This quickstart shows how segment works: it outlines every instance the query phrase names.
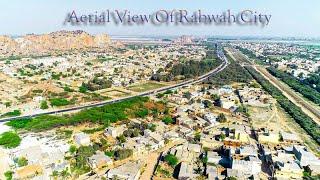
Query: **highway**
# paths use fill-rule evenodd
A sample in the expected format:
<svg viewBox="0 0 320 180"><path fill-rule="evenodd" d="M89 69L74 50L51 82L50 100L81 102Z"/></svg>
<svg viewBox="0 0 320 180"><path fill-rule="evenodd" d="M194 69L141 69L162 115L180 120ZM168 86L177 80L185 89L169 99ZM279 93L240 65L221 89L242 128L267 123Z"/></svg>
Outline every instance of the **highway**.
<svg viewBox="0 0 320 180"><path fill-rule="evenodd" d="M29 115L10 117L0 119L0 122L5 122L15 120L15 119L30 118L43 115L52 115L61 113L77 111L80 110L94 107L98 107L123 101L134 97L141 96L147 96L167 91L167 90L174 89L176 88L194 84L201 82L205 80L209 77L214 75L220 72L225 69L228 65L229 64L228 60L223 52L222 47L219 47L217 51L217 55L219 59L220 59L224 62L217 67L209 72L194 79L192 79L172 85L140 93L133 96L129 96L121 98L110 100L84 105L68 108L57 110L40 113L37 113Z"/></svg>

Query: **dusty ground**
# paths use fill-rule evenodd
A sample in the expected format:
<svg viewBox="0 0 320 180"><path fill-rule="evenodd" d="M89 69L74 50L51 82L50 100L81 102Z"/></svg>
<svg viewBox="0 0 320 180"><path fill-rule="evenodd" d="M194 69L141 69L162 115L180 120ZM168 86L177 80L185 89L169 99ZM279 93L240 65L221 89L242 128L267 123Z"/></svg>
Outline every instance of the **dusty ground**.
<svg viewBox="0 0 320 180"><path fill-rule="evenodd" d="M277 104L276 104L272 106L272 110L268 109L270 108L265 108L249 107L252 119L252 123L254 128L259 128L266 127L271 130L275 132L283 131L291 133L297 134L298 136L305 145L316 154L320 156L319 146L317 144L287 113Z"/></svg>
<svg viewBox="0 0 320 180"><path fill-rule="evenodd" d="M100 95L105 96L113 98L118 98L131 95L132 93L132 91L129 91L123 88L118 87L116 88L110 88L97 91L97 93L102 94Z"/></svg>
<svg viewBox="0 0 320 180"><path fill-rule="evenodd" d="M298 93L292 90L292 89L282 82L281 82L270 74L265 68L261 67L256 67L256 70L267 79L271 83L280 90L283 94L285 96L292 102L296 105L300 107L301 107L302 111L308 115L310 117L317 123L320 125L320 113L319 106L315 105L311 103L305 99L301 97Z"/></svg>
<svg viewBox="0 0 320 180"><path fill-rule="evenodd" d="M143 83L136 85L130 86L127 88L128 90L138 92L142 92L151 90L159 88L166 86L166 85L162 83L152 82L145 82L147 83Z"/></svg>

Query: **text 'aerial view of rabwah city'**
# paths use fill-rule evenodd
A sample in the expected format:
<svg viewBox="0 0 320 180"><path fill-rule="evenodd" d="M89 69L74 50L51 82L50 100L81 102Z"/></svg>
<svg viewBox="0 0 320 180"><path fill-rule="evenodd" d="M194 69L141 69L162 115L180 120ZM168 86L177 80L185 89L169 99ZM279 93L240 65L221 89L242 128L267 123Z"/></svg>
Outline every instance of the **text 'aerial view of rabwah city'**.
<svg viewBox="0 0 320 180"><path fill-rule="evenodd" d="M146 0L108 0L75 1L53 0L41 1L33 0L0 2L0 180L218 180L284 180L295 179L316 180L320 178L320 0L296 0L269 1L247 0L231 1L205 0L201 1L165 0L150 1Z"/></svg>

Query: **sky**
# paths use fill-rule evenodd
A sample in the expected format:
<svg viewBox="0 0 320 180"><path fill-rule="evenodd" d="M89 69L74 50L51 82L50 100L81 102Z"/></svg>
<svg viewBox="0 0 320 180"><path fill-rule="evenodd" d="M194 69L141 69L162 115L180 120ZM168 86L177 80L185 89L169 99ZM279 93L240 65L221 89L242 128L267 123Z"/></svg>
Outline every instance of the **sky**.
<svg viewBox="0 0 320 180"><path fill-rule="evenodd" d="M22 35L32 33L41 34L61 30L84 30L93 34L106 33L112 35L161 35L165 36L176 35L219 36L252 36L275 37L320 37L320 0L314 0L234 0L143 0L22 0L1 0L0 5L0 35ZM149 24L128 26L109 24L102 26L74 26L63 24L68 14L74 10L80 14L86 14L103 11L109 9L129 10L134 13L148 14L161 9L185 9L192 12L200 9L205 12L211 14L224 12L229 9L233 12L238 12L248 9L272 15L269 25L263 27L259 26L241 26L237 25L227 26L219 26L213 25L207 26L203 25L193 26L157 26Z"/></svg>

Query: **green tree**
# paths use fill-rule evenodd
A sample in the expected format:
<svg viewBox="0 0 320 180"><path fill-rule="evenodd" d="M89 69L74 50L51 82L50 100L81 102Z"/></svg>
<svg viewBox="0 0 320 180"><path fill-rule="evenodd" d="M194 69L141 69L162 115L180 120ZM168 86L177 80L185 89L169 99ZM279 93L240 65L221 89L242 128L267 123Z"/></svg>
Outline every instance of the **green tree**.
<svg viewBox="0 0 320 180"><path fill-rule="evenodd" d="M41 101L40 105L40 109L48 109L49 108L47 102L48 101Z"/></svg>
<svg viewBox="0 0 320 180"><path fill-rule="evenodd" d="M126 142L126 138L123 134L117 137L117 138L120 143L122 143Z"/></svg>
<svg viewBox="0 0 320 180"><path fill-rule="evenodd" d="M107 147L108 145L108 143L106 139L102 138L100 138L100 142L103 147Z"/></svg>
<svg viewBox="0 0 320 180"><path fill-rule="evenodd" d="M21 141L21 139L18 135L18 134L12 131L8 131L10 132L5 132L1 134L0 135L0 145L6 148L14 148L20 145Z"/></svg>
<svg viewBox="0 0 320 180"><path fill-rule="evenodd" d="M13 171L6 171L4 174L6 178L6 180L12 180L13 178Z"/></svg>
<svg viewBox="0 0 320 180"><path fill-rule="evenodd" d="M21 157L17 159L17 163L19 167L22 167L28 165L28 161L25 157Z"/></svg>
<svg viewBox="0 0 320 180"><path fill-rule="evenodd" d="M156 130L156 127L158 127L154 124L148 124L148 129L152 131L153 132L157 131Z"/></svg>
<svg viewBox="0 0 320 180"><path fill-rule="evenodd" d="M77 147L75 145L71 145L69 149L69 151L72 155L73 154L77 151Z"/></svg>
<svg viewBox="0 0 320 180"><path fill-rule="evenodd" d="M203 103L206 108L210 108L212 106L212 102L208 100L204 100Z"/></svg>
<svg viewBox="0 0 320 180"><path fill-rule="evenodd" d="M167 154L164 158L164 159L170 166L174 167L178 164L178 160L176 156L171 154Z"/></svg>
<svg viewBox="0 0 320 180"><path fill-rule="evenodd" d="M115 151L107 151L106 150L105 155L110 157L114 157Z"/></svg>
<svg viewBox="0 0 320 180"><path fill-rule="evenodd" d="M185 92L183 96L189 100L191 99L191 94L188 90L187 92Z"/></svg>
<svg viewBox="0 0 320 180"><path fill-rule="evenodd" d="M86 93L88 90L88 88L85 83L81 83L83 84L79 87L79 92L82 93Z"/></svg>
<svg viewBox="0 0 320 180"><path fill-rule="evenodd" d="M222 140L223 141L226 137L226 135L222 133L220 135L220 140Z"/></svg>
<svg viewBox="0 0 320 180"><path fill-rule="evenodd" d="M201 136L202 135L198 132L197 132L194 137L194 139L196 142L200 142Z"/></svg>
<svg viewBox="0 0 320 180"><path fill-rule="evenodd" d="M116 159L120 160L125 159L133 155L133 150L131 149L120 149L116 150L114 154L116 158Z"/></svg>
<svg viewBox="0 0 320 180"><path fill-rule="evenodd" d="M169 125L167 124L172 124L174 122L172 118L169 116L165 116L162 121L166 124Z"/></svg>
<svg viewBox="0 0 320 180"><path fill-rule="evenodd" d="M67 167L66 169L65 169L62 171L61 171L60 175L62 179L69 179L67 178L71 177L71 175Z"/></svg>
<svg viewBox="0 0 320 180"><path fill-rule="evenodd" d="M5 102L5 104L6 108L11 106L11 102Z"/></svg>
<svg viewBox="0 0 320 180"><path fill-rule="evenodd" d="M217 118L217 121L223 123L227 121L227 119L223 113L220 113Z"/></svg>

